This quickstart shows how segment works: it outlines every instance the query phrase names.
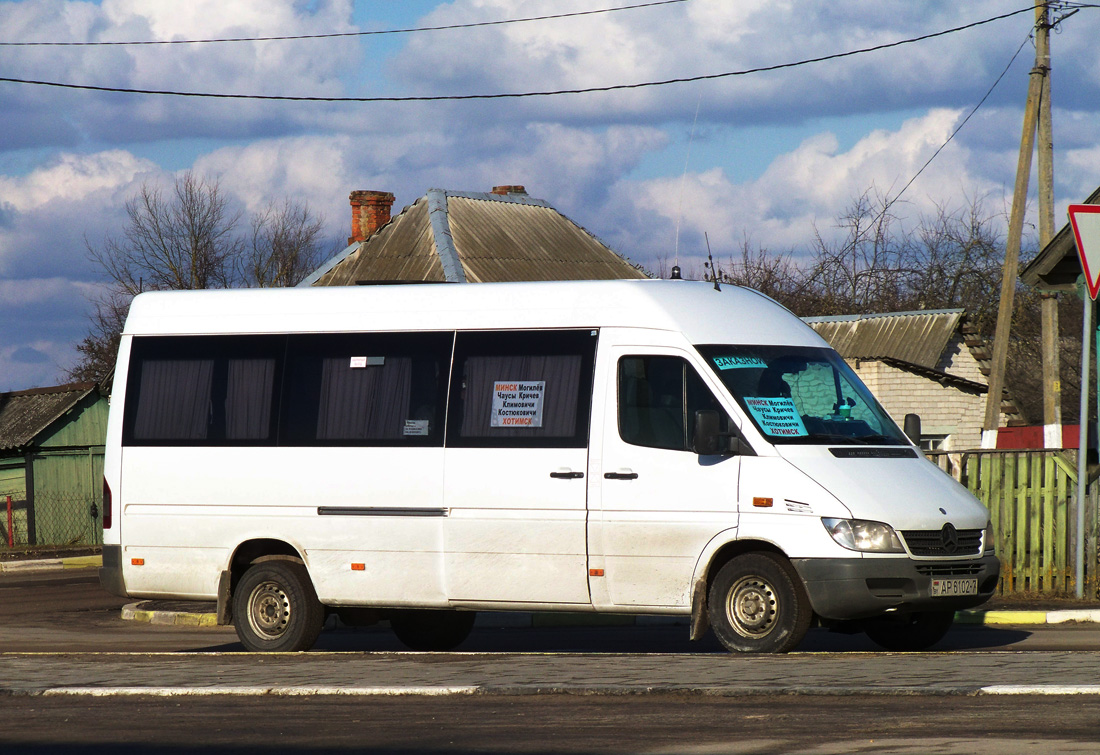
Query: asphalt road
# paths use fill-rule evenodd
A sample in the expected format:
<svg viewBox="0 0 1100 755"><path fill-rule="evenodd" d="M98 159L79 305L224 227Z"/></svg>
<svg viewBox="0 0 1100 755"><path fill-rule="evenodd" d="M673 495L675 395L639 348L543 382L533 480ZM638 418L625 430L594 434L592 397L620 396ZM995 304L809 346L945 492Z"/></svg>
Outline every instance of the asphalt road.
<svg viewBox="0 0 1100 755"><path fill-rule="evenodd" d="M872 651L866 639L813 631L798 652L783 656L737 656L723 653L715 642L688 643L685 627L643 627L479 629L457 654L406 654L386 630L326 631L314 653L269 656L241 653L232 629L167 627L120 620L121 600L101 591L93 570L0 575L0 752L116 752L120 751L305 752L788 753L1100 753L1100 629L1088 626L955 628L936 653L894 654Z"/></svg>

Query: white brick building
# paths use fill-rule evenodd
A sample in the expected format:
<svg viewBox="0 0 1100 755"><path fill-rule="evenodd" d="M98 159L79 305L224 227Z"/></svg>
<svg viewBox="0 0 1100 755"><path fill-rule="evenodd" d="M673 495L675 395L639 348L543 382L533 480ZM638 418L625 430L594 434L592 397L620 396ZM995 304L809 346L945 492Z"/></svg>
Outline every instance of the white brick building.
<svg viewBox="0 0 1100 755"><path fill-rule="evenodd" d="M988 381L989 353L984 341L967 327L963 309L803 318L843 356L900 426L906 413L916 413L922 418L922 446L933 449L959 451L980 448ZM1002 402L1000 426L1017 416L1018 411L1009 399Z"/></svg>

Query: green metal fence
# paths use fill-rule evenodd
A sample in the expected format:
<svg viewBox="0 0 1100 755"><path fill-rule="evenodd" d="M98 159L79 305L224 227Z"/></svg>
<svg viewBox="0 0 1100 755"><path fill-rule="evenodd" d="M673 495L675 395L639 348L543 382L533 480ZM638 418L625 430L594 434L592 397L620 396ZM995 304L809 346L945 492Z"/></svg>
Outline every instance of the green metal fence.
<svg viewBox="0 0 1100 755"><path fill-rule="evenodd" d="M1057 595L1073 595L1076 589L1076 542L1075 538L1077 474L1074 451L983 451L959 453L931 452L928 457L970 490L990 511L997 551L1002 563L1000 592ZM1086 493L1084 593L1087 598L1097 598L1097 503L1100 498L1100 484L1093 482Z"/></svg>

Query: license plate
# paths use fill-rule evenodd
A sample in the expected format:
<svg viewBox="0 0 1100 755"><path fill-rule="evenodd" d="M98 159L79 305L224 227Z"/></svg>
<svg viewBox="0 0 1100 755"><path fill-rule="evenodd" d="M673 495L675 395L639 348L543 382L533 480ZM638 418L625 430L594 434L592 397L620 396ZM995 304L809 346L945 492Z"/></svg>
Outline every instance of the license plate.
<svg viewBox="0 0 1100 755"><path fill-rule="evenodd" d="M978 593L977 584L977 578L952 578L950 579L933 579L931 586L931 595L934 597L945 596L956 596L975 595Z"/></svg>

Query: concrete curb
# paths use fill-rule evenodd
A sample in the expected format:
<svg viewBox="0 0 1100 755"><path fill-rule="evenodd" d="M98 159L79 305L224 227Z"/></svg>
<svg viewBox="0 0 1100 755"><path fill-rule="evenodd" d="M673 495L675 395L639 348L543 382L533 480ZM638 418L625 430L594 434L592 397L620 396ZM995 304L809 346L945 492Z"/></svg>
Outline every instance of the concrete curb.
<svg viewBox="0 0 1100 755"><path fill-rule="evenodd" d="M215 697L321 697L496 696L568 695L579 696L639 696L673 694L703 697L784 696L844 697L855 696L867 697L898 696L923 697L1047 695L1072 696L1100 696L1100 685L991 685L909 686L870 688L863 686L814 686L802 685L780 686L750 684L734 686L721 685L707 686L676 684L578 684L490 684L411 686L364 686L340 687L317 685L299 686L228 686L128 687L93 686L6 688L0 690L0 697Z"/></svg>
<svg viewBox="0 0 1100 755"><path fill-rule="evenodd" d="M93 555L91 556L80 556L50 559L42 559L0 562L0 573L49 571L59 569L100 567L102 563L102 555Z"/></svg>

